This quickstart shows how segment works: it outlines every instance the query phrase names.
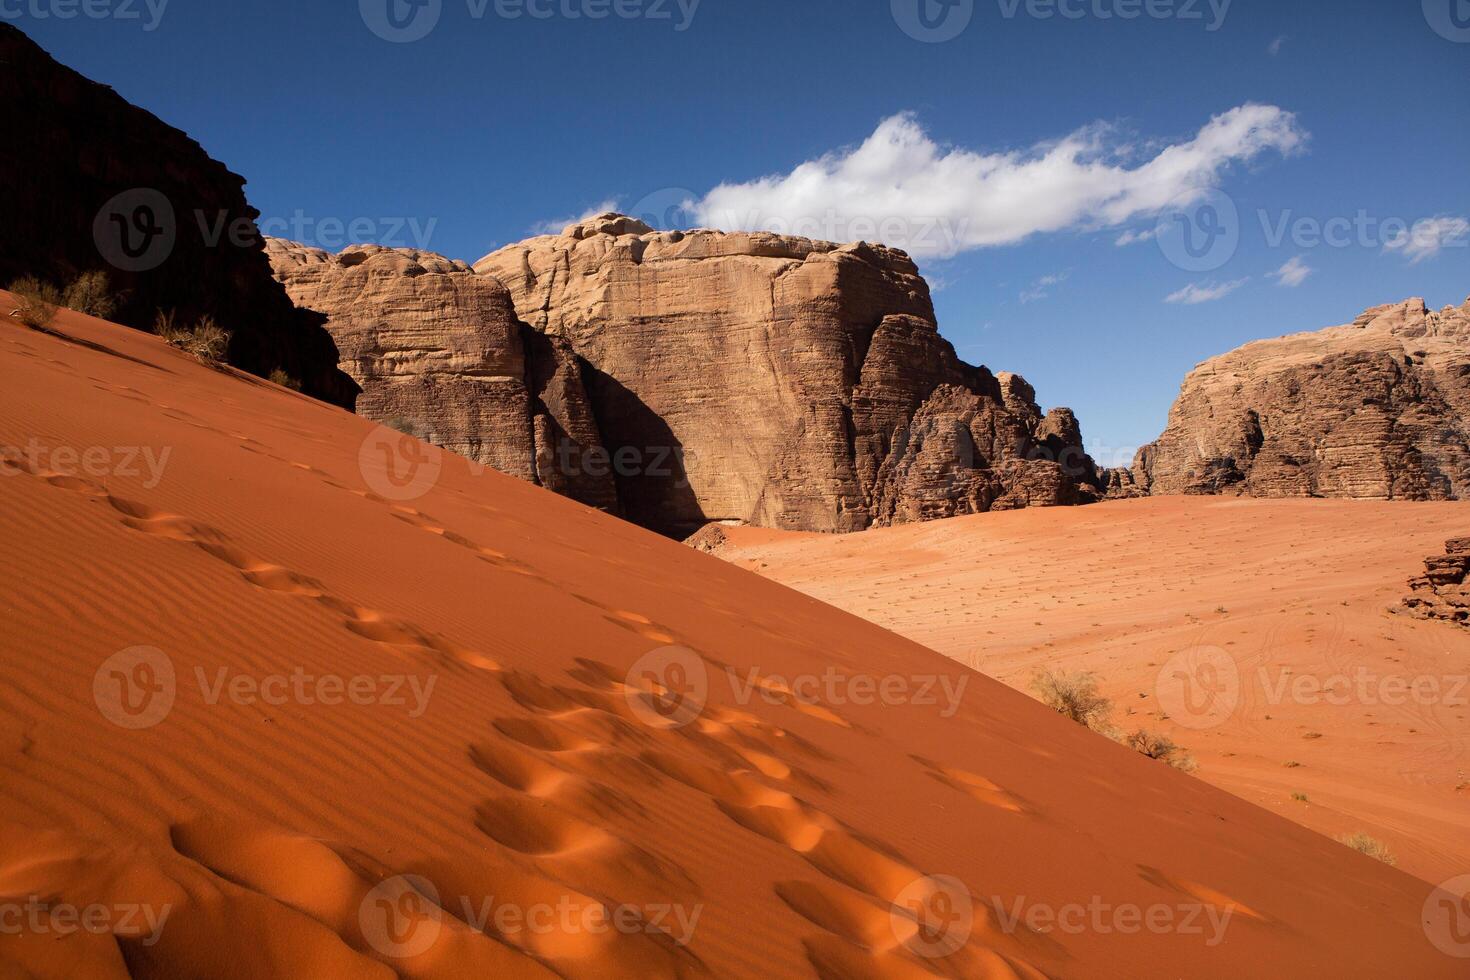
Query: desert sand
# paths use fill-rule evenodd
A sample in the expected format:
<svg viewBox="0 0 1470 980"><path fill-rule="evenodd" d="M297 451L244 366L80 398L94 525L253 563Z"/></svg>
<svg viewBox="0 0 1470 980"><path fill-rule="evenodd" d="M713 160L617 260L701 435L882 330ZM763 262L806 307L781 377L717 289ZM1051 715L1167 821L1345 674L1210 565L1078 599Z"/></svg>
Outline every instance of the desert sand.
<svg viewBox="0 0 1470 980"><path fill-rule="evenodd" d="M1167 732L1200 762L1197 777L1333 837L1364 831L1389 844L1401 867L1436 883L1470 868L1470 630L1391 613L1428 556L1442 553L1445 540L1470 530L1470 503L1157 497L1068 509L1016 511L830 537L730 527L724 557L911 638L1024 691L1038 669L1092 672L1116 705L1116 725ZM1230 704L1190 718L1169 679L1188 657L1236 666Z"/></svg>
<svg viewBox="0 0 1470 980"><path fill-rule="evenodd" d="M894 633L719 560L264 382L202 365L151 337L63 311L49 335L0 320L0 542L0 974L9 977L923 976L1006 977L1463 976L1447 894L1271 812L1067 723L1021 694ZM1155 632L1200 633L1253 650L1268 642L1265 606L1345 619L1343 649L1389 634L1415 665L1457 635L1381 616L1390 583L1446 536L1459 509L1355 507L1363 522L1399 520L1397 538L1330 570L1331 586L1219 572L1203 552L1163 581L1147 566L1123 574L1117 543L1131 539L1140 559L1178 544L1189 508L1218 508L1227 527L1247 538L1261 513L1316 514L1312 506L1161 502L999 516L847 538L784 542L829 580L845 559L905 576L912 616L947 608L950 622L927 638L1010 678L1074 633L1073 662L1102 657L1119 686ZM1418 739L1398 713L1381 712L1382 730L1355 745L1369 800L1391 795L1366 769L1398 761L1443 781L1449 716L1424 714L1446 732ZM1304 787L1354 750L1325 714L1321 741L1290 741ZM1276 760L1307 715L1286 711L1255 737L1259 756ZM1406 865L1444 849L1457 798L1436 788L1435 835ZM1297 540L1276 559L1301 570L1305 551L1340 560L1340 542ZM1213 751L1227 736L1191 740L1209 779L1232 770ZM1276 771L1240 753L1234 765L1261 781ZM1373 738L1403 743L1399 754L1367 754ZM965 566L975 577L967 595L950 576ZM1362 804L1325 791L1324 809ZM1065 567L1088 570L1092 583L1071 585ZM1435 787L1404 781L1403 802ZM1338 608L1343 581L1362 594Z"/></svg>

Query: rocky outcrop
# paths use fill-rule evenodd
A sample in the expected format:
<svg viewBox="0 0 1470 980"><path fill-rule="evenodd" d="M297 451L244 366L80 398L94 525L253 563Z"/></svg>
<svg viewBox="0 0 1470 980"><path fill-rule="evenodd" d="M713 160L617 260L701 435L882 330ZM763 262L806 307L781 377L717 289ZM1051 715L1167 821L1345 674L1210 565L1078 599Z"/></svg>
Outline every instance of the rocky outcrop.
<svg viewBox="0 0 1470 980"><path fill-rule="evenodd" d="M507 285L519 317L538 333L565 343L581 360L591 409L614 466L619 502L630 519L669 533L686 533L711 521L734 520L783 528L835 531L1011 506L1076 502L1093 496L1098 478L1071 413L1059 409L1044 418L1024 380L964 364L938 333L927 285L904 252L864 243L842 245L759 233L657 232L635 219L610 213L492 253L474 267Z"/></svg>
<svg viewBox="0 0 1470 980"><path fill-rule="evenodd" d="M414 434L443 448L595 506L616 511L616 494L610 477L585 455L602 449L582 382L579 363L564 341L535 333L518 320L507 289L494 278L477 274L465 263L417 250L355 245L338 255L286 241L270 240L266 248L276 275L297 305L326 314L345 369L362 388L357 413Z"/></svg>
<svg viewBox="0 0 1470 980"><path fill-rule="evenodd" d="M1403 601L1399 610L1418 618L1443 620L1465 627L1470 627L1470 591L1465 582L1470 573L1470 538L1450 539L1446 544L1446 554L1425 559L1425 575L1409 580L1411 592Z"/></svg>
<svg viewBox="0 0 1470 980"><path fill-rule="evenodd" d="M90 269L106 271L123 300L113 320L148 330L159 310L173 310L185 325L207 314L232 333L227 360L262 377L278 368L300 381L305 392L350 408L358 391L336 365L337 352L319 317L295 308L272 276L255 223L258 213L245 201L243 179L209 157L195 141L102 86L57 63L15 27L0 22L0 126L7 135L0 145L0 212L6 225L0 239L0 285L27 274L61 284Z"/></svg>
<svg viewBox="0 0 1470 980"><path fill-rule="evenodd" d="M1161 439L1139 451L1132 470L1136 484L1154 494L1241 494L1265 497L1310 496L1424 500L1459 499L1470 493L1470 303L1431 313L1420 298L1370 309L1350 325L1251 343L1201 364L1187 376Z"/></svg>

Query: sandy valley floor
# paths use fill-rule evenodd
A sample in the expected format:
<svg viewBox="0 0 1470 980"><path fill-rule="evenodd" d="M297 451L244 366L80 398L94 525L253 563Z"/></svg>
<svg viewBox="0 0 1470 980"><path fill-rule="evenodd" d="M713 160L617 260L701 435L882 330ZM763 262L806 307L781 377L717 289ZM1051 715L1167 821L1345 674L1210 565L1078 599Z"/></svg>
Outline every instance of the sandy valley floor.
<svg viewBox="0 0 1470 980"><path fill-rule="evenodd" d="M1024 690L1041 666L1095 673L1115 703L1117 724L1167 731L1200 761L1198 777L1326 834L1366 831L1390 844L1402 867L1435 882L1470 870L1470 630L1389 614L1426 556L1442 552L1445 539L1470 533L1470 504L1192 498L1128 500L1084 508L992 514L836 537L733 528L722 557L873 621ZM1202 681L1195 718L1181 697L1180 668ZM1221 702L1204 709L1205 685L1217 686Z"/></svg>

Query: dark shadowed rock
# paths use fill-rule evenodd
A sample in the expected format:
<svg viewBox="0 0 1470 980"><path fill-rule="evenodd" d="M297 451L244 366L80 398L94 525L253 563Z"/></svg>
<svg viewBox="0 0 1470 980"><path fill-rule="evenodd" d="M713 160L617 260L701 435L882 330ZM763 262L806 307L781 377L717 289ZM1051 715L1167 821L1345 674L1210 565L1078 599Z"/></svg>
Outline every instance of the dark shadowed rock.
<svg viewBox="0 0 1470 980"><path fill-rule="evenodd" d="M255 222L259 214L245 201L243 179L209 157L195 141L102 86L59 64L15 27L0 23L0 168L0 212L5 226L0 238L0 286L28 274L63 285L83 271L104 270L123 295L115 321L148 330L159 310L174 310L182 326L209 315L232 334L227 360L262 377L279 368L300 381L306 393L350 408L358 390L336 366L337 352L319 316L295 308L273 278Z"/></svg>

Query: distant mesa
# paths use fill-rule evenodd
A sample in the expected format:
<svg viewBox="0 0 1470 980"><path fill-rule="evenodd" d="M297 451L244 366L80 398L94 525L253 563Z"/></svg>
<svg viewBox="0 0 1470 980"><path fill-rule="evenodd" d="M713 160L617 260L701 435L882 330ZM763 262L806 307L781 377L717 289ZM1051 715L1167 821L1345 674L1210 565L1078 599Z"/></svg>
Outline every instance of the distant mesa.
<svg viewBox="0 0 1470 980"><path fill-rule="evenodd" d="M347 370L364 388L359 410L373 418L407 417L424 424L445 447L664 533L683 536L715 520L831 532L1016 507L1076 504L1100 498L1099 471L1085 452L1077 419L1065 408L1042 414L1025 379L964 364L938 332L928 286L904 252L864 242L844 245L769 234L703 230L660 232L627 215L607 213L496 251L469 267L429 253L356 246L337 256L280 241L268 247L276 274L297 304L325 313Z"/></svg>
<svg viewBox="0 0 1470 980"><path fill-rule="evenodd" d="M1463 499L1470 491L1470 303L1433 312L1418 298L1367 310L1349 325L1253 342L1202 363L1186 377L1162 437L1139 451L1131 471L1107 474L1110 494L1235 494L1262 497L1333 497L1405 500Z"/></svg>

